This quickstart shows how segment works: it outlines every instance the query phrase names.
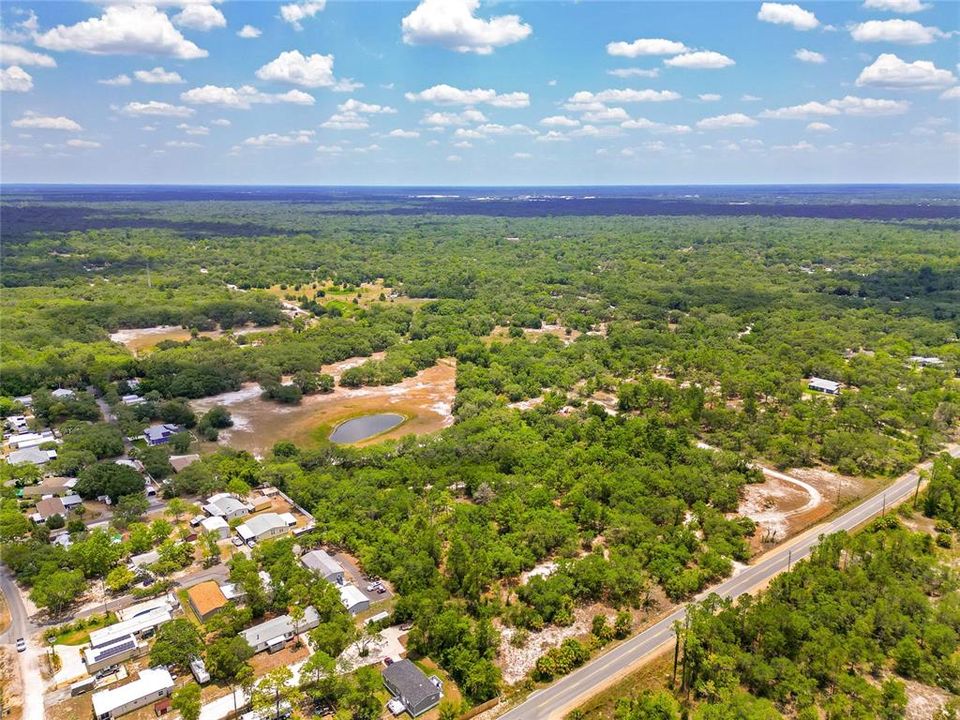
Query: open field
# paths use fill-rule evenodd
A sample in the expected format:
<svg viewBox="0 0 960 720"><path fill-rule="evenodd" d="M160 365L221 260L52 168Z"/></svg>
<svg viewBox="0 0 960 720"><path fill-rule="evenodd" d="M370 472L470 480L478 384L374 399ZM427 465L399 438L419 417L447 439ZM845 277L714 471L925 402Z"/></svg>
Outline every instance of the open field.
<svg viewBox="0 0 960 720"><path fill-rule="evenodd" d="M329 281L314 284L303 284L298 291L293 286L289 286L284 289L279 284L269 288L268 292L283 300L293 297L305 296L310 300L316 299L323 305L334 302L352 305L354 299L357 299L357 305L362 308L369 307L372 303L383 302L415 306L428 302L426 298L412 298L397 294L394 288L385 286L383 279L379 279L371 283L366 283L346 289ZM321 297L317 297L320 290L325 294Z"/></svg>
<svg viewBox="0 0 960 720"><path fill-rule="evenodd" d="M449 359L393 386L353 388L338 387L331 393L305 396L299 405L287 406L260 399L260 386L255 383L246 384L241 390L195 401L190 404L196 412L205 412L215 405L223 405L230 410L235 426L221 431L218 443L263 456L277 441L288 440L304 447L317 446L337 424L356 416L387 411L404 415L407 419L396 428L356 444L365 445L410 434L424 434L437 431L453 423L452 404L455 393L455 363ZM367 359L359 358L324 367L323 371L338 377L346 369Z"/></svg>
<svg viewBox="0 0 960 720"><path fill-rule="evenodd" d="M169 325L144 328L135 328L123 329L110 334L110 340L124 345L136 355L149 350L164 341L173 341L182 342L193 338L190 330L181 326ZM245 335L261 332L270 332L276 330L278 326L258 327L249 326L240 328L235 328L231 331L233 335ZM222 337L226 334L223 330L199 331L198 336L214 339Z"/></svg>

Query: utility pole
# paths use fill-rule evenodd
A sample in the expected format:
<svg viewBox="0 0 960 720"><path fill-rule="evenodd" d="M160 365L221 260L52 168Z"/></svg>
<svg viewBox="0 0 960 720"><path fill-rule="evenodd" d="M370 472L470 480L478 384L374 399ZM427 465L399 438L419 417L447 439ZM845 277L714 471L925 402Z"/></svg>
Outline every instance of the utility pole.
<svg viewBox="0 0 960 720"><path fill-rule="evenodd" d="M886 507L886 494L884 491L883 498L882 512L881 515L883 516L885 515Z"/></svg>
<svg viewBox="0 0 960 720"><path fill-rule="evenodd" d="M917 482L913 502L914 508L916 508L918 500L919 491L922 477L918 472Z"/></svg>
<svg viewBox="0 0 960 720"><path fill-rule="evenodd" d="M792 549L788 549L788 560L787 571L789 572L791 568L792 562Z"/></svg>

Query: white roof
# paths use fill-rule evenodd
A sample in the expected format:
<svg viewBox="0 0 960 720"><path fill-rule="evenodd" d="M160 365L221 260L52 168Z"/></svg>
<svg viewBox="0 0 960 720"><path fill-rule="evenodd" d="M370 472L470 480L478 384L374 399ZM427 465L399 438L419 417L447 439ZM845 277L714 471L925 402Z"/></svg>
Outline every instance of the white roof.
<svg viewBox="0 0 960 720"><path fill-rule="evenodd" d="M152 599L115 611L121 621L126 621L138 616L144 615L159 608L169 610L178 604L177 599L171 594Z"/></svg>
<svg viewBox="0 0 960 720"><path fill-rule="evenodd" d="M156 694L164 690L169 691L173 689L173 680L169 672L162 668L149 668L141 671L138 680L119 687L94 693L92 699L94 714L97 718L130 703Z"/></svg>
<svg viewBox="0 0 960 720"><path fill-rule="evenodd" d="M288 527L288 522L284 517L275 513L263 513L263 514L252 516L236 528L238 534L244 539L257 538L269 531L280 527L284 528Z"/></svg>
<svg viewBox="0 0 960 720"><path fill-rule="evenodd" d="M368 602L366 595L355 586L351 584L345 584L339 588L342 604L348 609L362 602Z"/></svg>
<svg viewBox="0 0 960 720"><path fill-rule="evenodd" d="M90 643L94 648L113 642L116 638L126 635L139 633L150 628L158 626L171 619L171 611L167 608L159 607L143 614L101 629L90 632Z"/></svg>
<svg viewBox="0 0 960 720"><path fill-rule="evenodd" d="M72 390L63 388L59 388L52 391L51 394L53 397L60 398L73 397L76 393Z"/></svg>
<svg viewBox="0 0 960 720"><path fill-rule="evenodd" d="M247 509L243 503L233 496L226 494L218 494L208 499L207 504L203 506L203 510L211 515L225 515L230 514L239 510Z"/></svg>
<svg viewBox="0 0 960 720"><path fill-rule="evenodd" d="M325 575L343 573L343 566L338 562L324 550L314 550L304 554L300 559L302 564L309 569L314 571L318 571Z"/></svg>
<svg viewBox="0 0 960 720"><path fill-rule="evenodd" d="M205 517L200 523L204 530L209 532L219 530L223 528L228 528L229 526L226 520L220 516L212 516L210 517Z"/></svg>
<svg viewBox="0 0 960 720"><path fill-rule="evenodd" d="M6 458L8 464L32 463L38 466L58 457L56 451L52 450L42 450L37 447L29 447L24 449L20 449L10 453Z"/></svg>
<svg viewBox="0 0 960 720"><path fill-rule="evenodd" d="M817 377L811 377L809 381L809 385L833 390L839 389L841 385L837 382Z"/></svg>

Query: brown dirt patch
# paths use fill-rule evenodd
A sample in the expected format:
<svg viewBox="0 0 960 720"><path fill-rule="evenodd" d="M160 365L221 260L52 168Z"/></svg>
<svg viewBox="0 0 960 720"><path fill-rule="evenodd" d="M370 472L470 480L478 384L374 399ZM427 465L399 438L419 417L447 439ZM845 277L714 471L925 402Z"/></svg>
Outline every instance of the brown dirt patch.
<svg viewBox="0 0 960 720"><path fill-rule="evenodd" d="M125 345L130 351L137 355L150 350L162 341L169 340L181 342L190 340L192 336L190 330L179 326L154 326L156 327L122 329L110 335L111 341ZM235 328L231 331L233 335L245 335L262 332L273 332L280 326L258 327L250 327ZM220 330L199 332L199 336L215 339L223 337L226 333Z"/></svg>
<svg viewBox="0 0 960 720"><path fill-rule="evenodd" d="M286 406L261 399L259 386L254 383L247 384L239 391L197 400L190 404L199 414L218 404L226 406L232 414L234 427L221 431L219 443L262 456L279 440L289 440L303 447L317 446L337 424L352 417L379 412L395 412L408 417L406 421L392 430L356 444L366 445L411 434L424 434L437 431L453 423L452 406L455 395L455 361L443 360L436 365L393 386L353 388L337 387L333 393L306 396L299 405ZM356 358L324 368L324 372L337 373L368 358Z"/></svg>
<svg viewBox="0 0 960 720"><path fill-rule="evenodd" d="M302 284L300 290L295 290L293 286L289 286L284 290L277 284L267 291L282 300L290 301L287 296L299 297L304 296L311 300L317 299L317 294L321 289L326 295L318 299L321 304L334 301L350 303L357 297L359 307L367 307L374 303L389 303L409 305L420 305L430 300L422 298L412 298L397 294L394 289L385 285L381 278L372 283L364 283L351 291L343 291L340 287L329 281L317 284L317 289L313 288L311 284ZM379 299L381 295L385 296L383 300Z"/></svg>

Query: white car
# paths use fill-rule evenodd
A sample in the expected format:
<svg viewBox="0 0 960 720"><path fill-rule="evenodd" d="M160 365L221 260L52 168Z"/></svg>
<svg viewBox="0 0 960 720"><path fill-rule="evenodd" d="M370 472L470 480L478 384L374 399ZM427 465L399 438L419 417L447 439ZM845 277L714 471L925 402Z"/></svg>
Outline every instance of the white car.
<svg viewBox="0 0 960 720"><path fill-rule="evenodd" d="M21 637L16 640L16 647L18 652L24 652L27 648L26 644L25 639Z"/></svg>

